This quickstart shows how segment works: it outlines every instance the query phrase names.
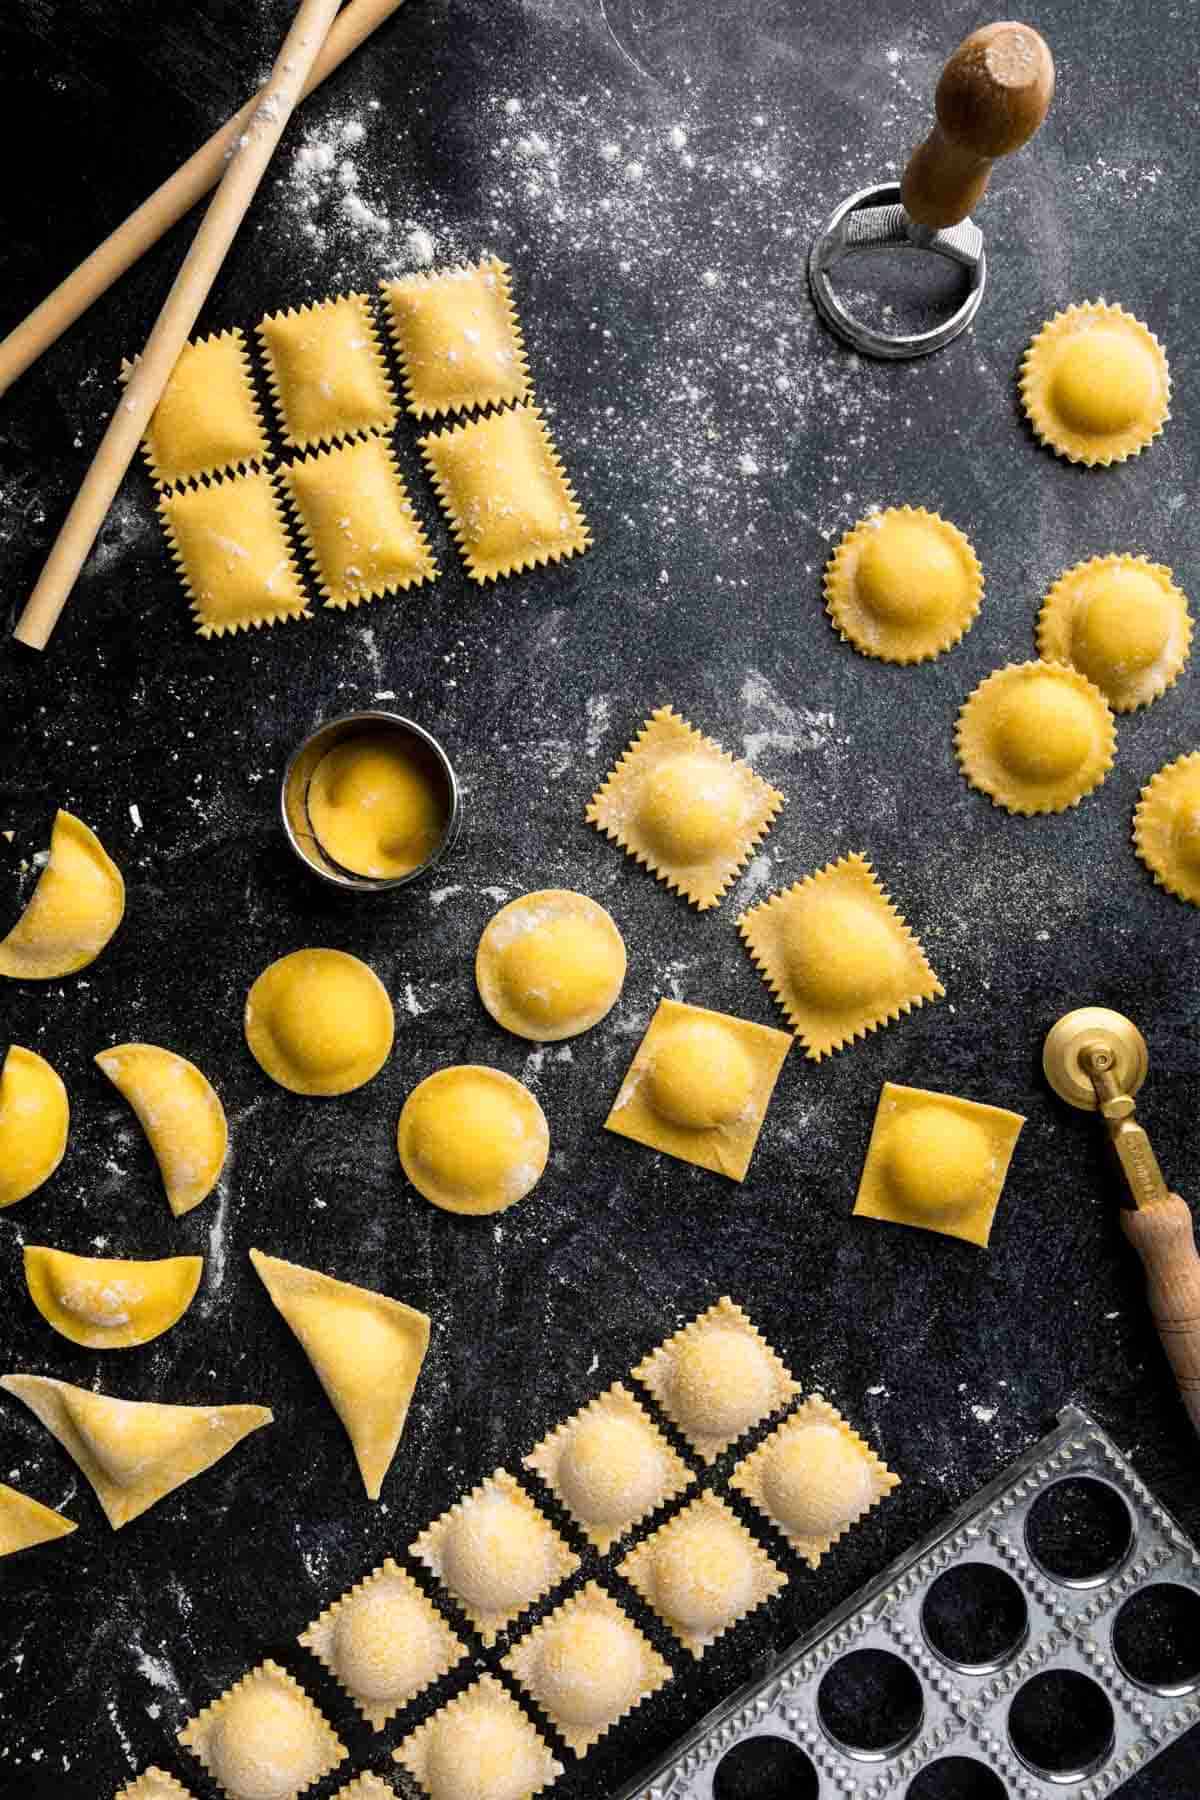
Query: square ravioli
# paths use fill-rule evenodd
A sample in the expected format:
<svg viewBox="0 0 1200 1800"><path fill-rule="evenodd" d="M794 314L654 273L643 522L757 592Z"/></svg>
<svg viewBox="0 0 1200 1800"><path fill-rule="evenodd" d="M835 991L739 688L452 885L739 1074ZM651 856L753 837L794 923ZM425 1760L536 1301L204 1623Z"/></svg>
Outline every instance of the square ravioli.
<svg viewBox="0 0 1200 1800"><path fill-rule="evenodd" d="M862 854L854 853L823 868L747 911L736 923L753 960L812 1060L818 1060L944 992L919 943Z"/></svg>
<svg viewBox="0 0 1200 1800"><path fill-rule="evenodd" d="M1014 1112L941 1093L884 1082L854 1209L855 1215L926 1229L986 1247L1011 1158L1025 1119Z"/></svg>
<svg viewBox="0 0 1200 1800"><path fill-rule="evenodd" d="M590 533L538 408L520 404L421 438L419 446L471 579L481 583L583 553L591 542Z"/></svg>
<svg viewBox="0 0 1200 1800"><path fill-rule="evenodd" d="M269 448L253 384L244 334L239 328L186 344L147 427L143 448L154 482L161 488L232 469L243 470L267 460Z"/></svg>
<svg viewBox="0 0 1200 1800"><path fill-rule="evenodd" d="M372 437L297 459L280 470L325 606L343 609L362 601L434 580L439 572L422 526L416 515L390 446L382 439Z"/></svg>
<svg viewBox="0 0 1200 1800"><path fill-rule="evenodd" d="M499 1468L425 1530L410 1547L410 1553L423 1563L460 1607L488 1646L494 1643L499 1632L579 1568L579 1560L516 1481L505 1470Z"/></svg>
<svg viewBox="0 0 1200 1800"><path fill-rule="evenodd" d="M744 1311L726 1295L653 1351L632 1372L651 1393L660 1407L705 1462L710 1464L741 1436L789 1403L802 1390Z"/></svg>
<svg viewBox="0 0 1200 1800"><path fill-rule="evenodd" d="M458 266L435 274L417 273L382 283L390 331L401 363L406 407L419 420L442 413L473 410L528 398L530 385L523 341L512 300L509 268L493 256L473 266Z"/></svg>
<svg viewBox="0 0 1200 1800"><path fill-rule="evenodd" d="M583 1756L609 1729L672 1678L672 1670L617 1603L598 1583L589 1581L502 1658L502 1666L517 1679L578 1758Z"/></svg>
<svg viewBox="0 0 1200 1800"><path fill-rule="evenodd" d="M745 1177L783 1063L792 1045L788 1033L693 1005L662 998L604 1124L607 1130L739 1182Z"/></svg>
<svg viewBox="0 0 1200 1800"><path fill-rule="evenodd" d="M701 911L715 907L770 827L785 801L782 794L666 705L653 712L591 800L586 811L587 820Z"/></svg>
<svg viewBox="0 0 1200 1800"><path fill-rule="evenodd" d="M192 1794L170 1774L156 1767L151 1767L134 1780L121 1788L113 1800L194 1800Z"/></svg>
<svg viewBox="0 0 1200 1800"><path fill-rule="evenodd" d="M497 1678L486 1673L470 1688L436 1712L393 1752L393 1758L407 1770L430 1800L477 1800L486 1792L486 1800L529 1800L554 1783L563 1771L539 1733Z"/></svg>
<svg viewBox="0 0 1200 1800"><path fill-rule="evenodd" d="M264 1800L264 1767L269 1768L271 1800L292 1800L333 1770L348 1754L314 1703L286 1670L269 1660L256 1667L184 1726L177 1740L192 1751L229 1800Z"/></svg>
<svg viewBox="0 0 1200 1800"><path fill-rule="evenodd" d="M273 478L267 471L212 481L164 495L157 506L172 554L187 593L200 636L207 638L310 614Z"/></svg>
<svg viewBox="0 0 1200 1800"><path fill-rule="evenodd" d="M395 1800L395 1789L381 1777L371 1772L365 1772L339 1789L331 1796L331 1800Z"/></svg>
<svg viewBox="0 0 1200 1800"><path fill-rule="evenodd" d="M323 1612L297 1639L322 1662L370 1725L380 1730L397 1711L442 1676L468 1652L412 1578L390 1558Z"/></svg>
<svg viewBox="0 0 1200 1800"><path fill-rule="evenodd" d="M368 298L365 294L351 293L264 317L257 329L267 363L271 391L284 441L293 448L304 449L368 433L390 431L396 420L395 398Z"/></svg>
<svg viewBox="0 0 1200 1800"><path fill-rule="evenodd" d="M693 1475L627 1389L617 1383L564 1422L524 1458L523 1466L538 1473L591 1543L602 1555L631 1528L691 1484Z"/></svg>
<svg viewBox="0 0 1200 1800"><path fill-rule="evenodd" d="M617 1569L697 1660L717 1638L786 1586L787 1580L723 1499L706 1492L635 1548Z"/></svg>
<svg viewBox="0 0 1200 1800"><path fill-rule="evenodd" d="M814 1393L740 1464L730 1478L732 1486L745 1495L813 1569L841 1536L899 1483L899 1479L824 1397Z"/></svg>

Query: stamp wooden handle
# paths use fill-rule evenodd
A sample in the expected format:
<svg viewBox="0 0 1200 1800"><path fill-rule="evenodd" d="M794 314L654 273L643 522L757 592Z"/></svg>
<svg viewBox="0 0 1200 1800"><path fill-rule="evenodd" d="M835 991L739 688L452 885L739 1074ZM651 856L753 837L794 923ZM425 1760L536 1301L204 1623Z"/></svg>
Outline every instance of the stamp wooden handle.
<svg viewBox="0 0 1200 1800"><path fill-rule="evenodd" d="M1163 1346L1176 1376L1183 1402L1194 1427L1200 1432L1200 1255L1197 1251L1190 1210L1180 1196L1171 1193L1165 1202L1122 1213L1123 1229L1140 1256L1146 1272L1149 1300Z"/></svg>
<svg viewBox="0 0 1200 1800"><path fill-rule="evenodd" d="M934 230L954 226L970 214L985 192L993 161L1022 147L1035 133L1045 117L1053 95L1055 78L1053 58L1044 40L1032 27L1015 21L998 21L978 29L957 47L943 69L935 94L936 122L928 137L913 153L902 177L901 198L911 219Z"/></svg>

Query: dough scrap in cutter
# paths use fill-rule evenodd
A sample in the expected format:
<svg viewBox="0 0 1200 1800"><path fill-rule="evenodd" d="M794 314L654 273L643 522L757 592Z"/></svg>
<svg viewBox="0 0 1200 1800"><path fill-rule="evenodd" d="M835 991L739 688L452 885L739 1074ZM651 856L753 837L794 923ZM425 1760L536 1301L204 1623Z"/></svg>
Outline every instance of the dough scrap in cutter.
<svg viewBox="0 0 1200 1800"><path fill-rule="evenodd" d="M295 459L279 471L326 608L345 609L367 600L410 589L436 579L439 571L422 525L415 512L390 444L373 436Z"/></svg>
<svg viewBox="0 0 1200 1800"><path fill-rule="evenodd" d="M302 450L372 432L389 433L396 421L395 398L368 295L352 292L264 317L256 329L267 363L270 390L284 441L292 448Z"/></svg>
<svg viewBox="0 0 1200 1800"><path fill-rule="evenodd" d="M489 257L472 266L457 266L435 273L415 273L381 283L390 331L402 366L405 401L410 414L419 419L452 412L469 411L528 398L531 390L524 344L512 298L510 270L499 258Z"/></svg>
<svg viewBox="0 0 1200 1800"><path fill-rule="evenodd" d="M528 1800L554 1783L564 1770L518 1704L495 1677L486 1673L470 1688L436 1712L393 1752L394 1760L406 1768L430 1800Z"/></svg>
<svg viewBox="0 0 1200 1800"><path fill-rule="evenodd" d="M1107 467L1139 453L1157 438L1170 415L1171 380L1166 356L1156 336L1140 321L1119 306L1102 300L1072 305L1044 324L1032 341L1021 364L1020 391L1023 407L1038 441L1073 463Z"/></svg>
<svg viewBox="0 0 1200 1800"><path fill-rule="evenodd" d="M608 911L589 897L571 890L553 889L528 893L504 905L490 920L479 941L475 966L477 988L485 1008L502 1027L524 1038L540 1042L556 1042L589 1030L607 1015L620 995L626 971L626 951L620 932Z"/></svg>
<svg viewBox="0 0 1200 1800"><path fill-rule="evenodd" d="M0 943L0 975L19 980L49 980L76 973L94 961L112 938L125 915L124 879L94 833L72 814L60 809L55 816L48 856L33 893L19 919Z"/></svg>
<svg viewBox="0 0 1200 1800"><path fill-rule="evenodd" d="M0 1558L68 1535L77 1529L75 1522L4 1483L0 1483Z"/></svg>
<svg viewBox="0 0 1200 1800"><path fill-rule="evenodd" d="M1075 668L1061 663L1030 661L997 669L973 690L961 707L955 731L956 754L965 779L999 806L1023 816L1063 812L1074 806L1104 781L1115 759L1116 735L1113 716L1103 692Z"/></svg>
<svg viewBox="0 0 1200 1800"><path fill-rule="evenodd" d="M745 1495L814 1570L835 1542L900 1482L886 1466L866 1442L820 1394L812 1395L739 1465L730 1478L732 1486Z"/></svg>
<svg viewBox="0 0 1200 1800"><path fill-rule="evenodd" d="M378 1731L405 1705L448 1672L468 1652L412 1578L389 1558L328 1608L297 1639L317 1656L368 1722Z"/></svg>
<svg viewBox="0 0 1200 1800"><path fill-rule="evenodd" d="M698 1454L710 1464L741 1436L786 1405L801 1391L798 1383L740 1306L724 1296L648 1355L632 1371Z"/></svg>
<svg viewBox="0 0 1200 1800"><path fill-rule="evenodd" d="M33 1194L58 1169L66 1149L70 1119L69 1102L64 1084L49 1062L35 1052L11 1043L0 1067L0 1210Z"/></svg>
<svg viewBox="0 0 1200 1800"><path fill-rule="evenodd" d="M618 1383L583 1407L541 1441L522 1463L541 1476L597 1551L604 1554L635 1525L685 1489L695 1478L630 1392Z"/></svg>
<svg viewBox="0 0 1200 1800"><path fill-rule="evenodd" d="M198 486L167 492L159 501L158 512L200 636L207 638L311 615L299 573L273 473L261 469L245 475L212 478Z"/></svg>
<svg viewBox="0 0 1200 1800"><path fill-rule="evenodd" d="M788 1577L775 1565L725 1501L713 1493L704 1493L637 1547L620 1563L618 1571L630 1584L698 1661L714 1641L786 1586Z"/></svg>
<svg viewBox="0 0 1200 1800"><path fill-rule="evenodd" d="M238 328L188 343L181 353L147 429L142 446L155 484L161 489L236 469L242 472L270 460L269 446L253 384L244 333Z"/></svg>
<svg viewBox="0 0 1200 1800"><path fill-rule="evenodd" d="M310 777L305 799L309 825L324 853L343 868L375 880L407 876L430 860L442 841L448 824L448 796L444 771L424 745L408 741L393 731L366 729L340 741L322 757Z"/></svg>
<svg viewBox="0 0 1200 1800"><path fill-rule="evenodd" d="M307 948L288 954L268 966L251 987L245 1006L245 1035L248 1046L267 1076L289 1091L304 1095L337 1096L360 1088L379 1072L391 1051L394 1037L394 1010L385 987L368 965L348 953L324 948Z"/></svg>
<svg viewBox="0 0 1200 1800"><path fill-rule="evenodd" d="M785 800L781 793L666 705L652 712L589 803L585 817L605 835L701 911L715 907L769 829Z"/></svg>
<svg viewBox="0 0 1200 1800"><path fill-rule="evenodd" d="M844 535L827 565L824 580L827 611L840 636L866 655L906 666L932 659L958 643L973 624L981 606L984 585L981 567L970 542L958 528L932 511L907 505L867 515Z"/></svg>
<svg viewBox="0 0 1200 1800"><path fill-rule="evenodd" d="M439 1070L422 1080L406 1099L397 1126L397 1150L404 1174L422 1196L445 1211L480 1216L503 1211L526 1196L541 1178L549 1153L549 1130L542 1108L530 1090L505 1072L481 1065L458 1065Z"/></svg>
<svg viewBox="0 0 1200 1800"><path fill-rule="evenodd" d="M1200 907L1200 751L1183 755L1159 770L1142 790L1135 812L1133 837L1137 855L1152 873L1156 882L1178 898Z"/></svg>
<svg viewBox="0 0 1200 1800"><path fill-rule="evenodd" d="M23 1251L25 1279L33 1302L47 1323L71 1342L92 1349L122 1349L145 1344L166 1332L183 1316L194 1298L204 1266L199 1255L140 1261L80 1256L44 1246L26 1245Z"/></svg>
<svg viewBox="0 0 1200 1800"><path fill-rule="evenodd" d="M201 1203L217 1184L228 1148L228 1124L221 1100L202 1072L184 1057L154 1044L129 1042L99 1052L93 1060L132 1107L155 1154L171 1211L177 1218Z"/></svg>
<svg viewBox="0 0 1200 1800"><path fill-rule="evenodd" d="M1193 627L1185 596L1175 584L1171 570L1144 557L1120 554L1092 558L1075 565L1058 578L1046 597L1037 622L1037 647L1042 661L1071 664L1101 690L1114 712L1125 713L1150 704L1175 683L1188 658Z"/></svg>
<svg viewBox="0 0 1200 1800"><path fill-rule="evenodd" d="M313 1701L289 1673L271 1660L263 1661L189 1721L178 1733L178 1742L191 1751L230 1800L293 1800L345 1760L347 1752Z"/></svg>
<svg viewBox="0 0 1200 1800"><path fill-rule="evenodd" d="M1013 1153L1025 1119L1015 1112L946 1094L884 1081L854 1209L855 1215L928 1230L986 1247Z"/></svg>

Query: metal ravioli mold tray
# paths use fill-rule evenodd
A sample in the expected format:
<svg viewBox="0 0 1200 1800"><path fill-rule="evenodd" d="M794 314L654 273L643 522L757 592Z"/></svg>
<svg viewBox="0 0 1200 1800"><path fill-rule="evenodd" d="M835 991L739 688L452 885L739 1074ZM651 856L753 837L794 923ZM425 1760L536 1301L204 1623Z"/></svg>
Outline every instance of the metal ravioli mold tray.
<svg viewBox="0 0 1200 1800"><path fill-rule="evenodd" d="M1069 1793L1081 1800L1102 1800L1200 1718L1200 1555L1099 1426L1084 1411L1068 1406L1054 1429L1005 1472L704 1720L615 1800L756 1800L759 1794L807 1800L960 1793L978 1800L1044 1800ZM881 1722L894 1727L897 1695L907 1709L907 1728L881 1745L875 1741ZM949 1593L969 1579L973 1602ZM877 1704L885 1677L889 1706Z"/></svg>

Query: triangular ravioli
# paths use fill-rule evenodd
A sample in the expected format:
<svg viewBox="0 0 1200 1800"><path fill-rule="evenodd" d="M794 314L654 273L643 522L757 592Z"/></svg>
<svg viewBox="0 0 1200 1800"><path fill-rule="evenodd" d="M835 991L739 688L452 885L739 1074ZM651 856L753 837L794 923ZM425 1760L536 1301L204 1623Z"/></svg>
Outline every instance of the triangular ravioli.
<svg viewBox="0 0 1200 1800"><path fill-rule="evenodd" d="M369 1499L378 1499L383 1481L396 1450L429 1341L429 1317L395 1299L251 1249L250 1257L274 1304L300 1342L350 1438Z"/></svg>
<svg viewBox="0 0 1200 1800"><path fill-rule="evenodd" d="M94 1489L114 1531L121 1528L171 1492L220 1460L245 1436L274 1419L270 1409L254 1405L180 1406L121 1400L46 1377L11 1374L0 1379L0 1386L24 1401L74 1459Z"/></svg>
<svg viewBox="0 0 1200 1800"><path fill-rule="evenodd" d="M76 1523L5 1484L0 1482L0 1558L64 1536L77 1529Z"/></svg>

